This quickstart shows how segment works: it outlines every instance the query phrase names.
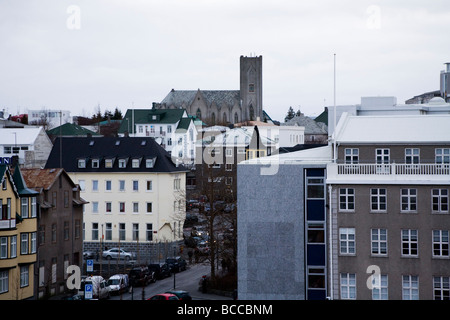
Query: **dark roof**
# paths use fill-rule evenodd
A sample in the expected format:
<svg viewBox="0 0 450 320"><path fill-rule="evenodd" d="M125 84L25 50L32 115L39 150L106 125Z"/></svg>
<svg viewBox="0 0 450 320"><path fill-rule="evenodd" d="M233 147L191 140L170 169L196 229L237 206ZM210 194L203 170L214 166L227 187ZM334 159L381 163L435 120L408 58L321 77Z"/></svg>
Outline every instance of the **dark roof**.
<svg viewBox="0 0 450 320"><path fill-rule="evenodd" d="M233 106L240 101L240 90L176 90L172 89L168 94L161 102L161 104L166 104L166 106L173 106L177 108L185 108L189 107L192 103L197 93L200 92L206 103L209 107L213 102L219 106L225 105L229 106Z"/></svg>
<svg viewBox="0 0 450 320"><path fill-rule="evenodd" d="M188 171L182 166L176 167L167 151L165 150L151 138L147 137L78 137L62 137L62 166L66 172L179 172ZM57 138L52 149L45 168L60 168L60 147L59 138ZM153 168L147 168L146 166L146 159L155 159ZM113 164L112 168L105 168L105 159L113 159ZM132 159L139 159L140 163L139 168L132 168ZM86 168L78 168L78 160L86 160ZM125 168L119 168L119 159L127 159ZM92 167L92 159L99 159L99 168Z"/></svg>
<svg viewBox="0 0 450 320"><path fill-rule="evenodd" d="M310 149L320 147L327 146L327 144L298 144L292 147L281 147L279 148L277 153L280 154L288 153L298 151Z"/></svg>

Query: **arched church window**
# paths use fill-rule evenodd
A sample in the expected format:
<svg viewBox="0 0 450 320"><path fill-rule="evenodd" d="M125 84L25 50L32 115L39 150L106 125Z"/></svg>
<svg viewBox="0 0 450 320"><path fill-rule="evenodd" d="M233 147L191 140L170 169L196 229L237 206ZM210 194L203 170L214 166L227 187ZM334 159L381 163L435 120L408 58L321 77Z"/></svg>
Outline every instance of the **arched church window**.
<svg viewBox="0 0 450 320"><path fill-rule="evenodd" d="M228 121L227 120L227 116L225 112L223 114L223 122L225 125Z"/></svg>
<svg viewBox="0 0 450 320"><path fill-rule="evenodd" d="M234 119L234 123L238 123L239 121L238 117L238 113L236 112L235 111Z"/></svg>
<svg viewBox="0 0 450 320"><path fill-rule="evenodd" d="M250 113L250 121L254 121L255 120L254 117L254 109L252 105L251 104L249 109Z"/></svg>
<svg viewBox="0 0 450 320"><path fill-rule="evenodd" d="M215 113L213 112L211 116L211 124L214 125L215 125Z"/></svg>
<svg viewBox="0 0 450 320"><path fill-rule="evenodd" d="M201 110L198 108L196 112L196 116L197 118L201 119Z"/></svg>

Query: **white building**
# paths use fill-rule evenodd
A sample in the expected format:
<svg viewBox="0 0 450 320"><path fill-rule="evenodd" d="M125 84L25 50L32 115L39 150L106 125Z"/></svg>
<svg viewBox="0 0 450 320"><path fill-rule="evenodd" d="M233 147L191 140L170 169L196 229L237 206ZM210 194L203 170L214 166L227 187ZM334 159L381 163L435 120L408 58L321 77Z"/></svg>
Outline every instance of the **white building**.
<svg viewBox="0 0 450 320"><path fill-rule="evenodd" d="M46 109L36 110L28 109L28 123L31 125L40 125L44 126L46 130L48 130L66 123L73 123L69 110L50 110Z"/></svg>
<svg viewBox="0 0 450 320"><path fill-rule="evenodd" d="M151 137L175 158L181 163L188 164L192 164L195 157L195 144L197 136L197 129L192 118L188 116L185 109L128 109L125 115L118 132L120 136L141 137Z"/></svg>
<svg viewBox="0 0 450 320"><path fill-rule="evenodd" d="M44 167L53 145L42 127L25 127L23 128L0 128L0 162L6 164L11 163L11 158L14 156L18 156L19 160L19 164L23 165L28 168L37 167Z"/></svg>
<svg viewBox="0 0 450 320"><path fill-rule="evenodd" d="M185 217L185 199L186 169L173 163L165 150L160 147L152 138L142 137L104 137L94 138L84 137L82 138L62 138L63 167L75 183L79 184L82 190L80 196L90 203L85 206L84 219L84 250L97 250L102 242L103 248L120 247L141 253L141 257L148 254L153 243L176 243L183 239L183 228ZM59 167L59 140L57 140L45 168Z"/></svg>

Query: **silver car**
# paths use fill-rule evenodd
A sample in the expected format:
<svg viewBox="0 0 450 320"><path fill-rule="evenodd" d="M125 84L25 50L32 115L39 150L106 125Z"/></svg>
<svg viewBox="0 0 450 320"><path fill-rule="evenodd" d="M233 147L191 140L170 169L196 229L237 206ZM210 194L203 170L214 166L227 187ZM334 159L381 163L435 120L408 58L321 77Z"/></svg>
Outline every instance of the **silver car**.
<svg viewBox="0 0 450 320"><path fill-rule="evenodd" d="M108 260L113 259L120 259L131 260L135 259L135 254L133 253L128 252L122 249L116 248L111 248L111 249L103 251L102 256L104 258Z"/></svg>

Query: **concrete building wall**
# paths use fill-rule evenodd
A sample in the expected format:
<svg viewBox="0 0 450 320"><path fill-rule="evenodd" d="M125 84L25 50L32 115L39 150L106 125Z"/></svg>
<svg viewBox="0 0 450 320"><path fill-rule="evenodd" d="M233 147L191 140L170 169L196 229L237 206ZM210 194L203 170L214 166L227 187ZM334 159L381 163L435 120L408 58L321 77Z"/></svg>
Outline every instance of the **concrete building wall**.
<svg viewBox="0 0 450 320"><path fill-rule="evenodd" d="M299 165L279 165L277 175L261 175L261 165L238 165L237 183L238 201L238 299L305 299L305 263L304 248L305 244L304 235L304 167Z"/></svg>

